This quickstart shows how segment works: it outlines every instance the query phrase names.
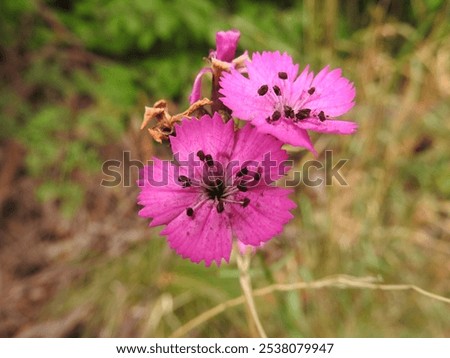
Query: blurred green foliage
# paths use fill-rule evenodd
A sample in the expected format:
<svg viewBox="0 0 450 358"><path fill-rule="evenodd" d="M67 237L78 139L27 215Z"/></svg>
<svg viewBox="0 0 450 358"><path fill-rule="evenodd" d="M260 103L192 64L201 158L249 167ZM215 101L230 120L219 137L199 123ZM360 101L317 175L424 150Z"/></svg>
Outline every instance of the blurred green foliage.
<svg viewBox="0 0 450 358"><path fill-rule="evenodd" d="M355 31L369 21L369 13L378 1L350 1L339 3L337 9L335 1L325 1L325 8L330 7L330 16L324 11L316 13L317 19L308 15L316 5L310 1L255 2L248 0L229 1L185 0L140 0L129 2L118 0L43 1L5 0L0 5L1 48L6 80L0 91L0 103L4 117L0 137L18 137L28 149L27 159L28 171L42 181L41 198L61 198L70 213L77 206L73 198L79 201L83 190L72 175L76 170L86 171L99 170L102 159L99 154L100 147L120 136L127 126L131 114L140 114L142 105L137 98L147 98L147 104L163 96L185 105L195 71L202 66L201 60L214 45L214 35L217 30L233 27L243 32L241 47L250 50L286 50L303 63L321 64L326 62L327 46L315 47L319 41L333 47L336 40L343 40L337 47L343 57L350 49L345 43ZM400 2L390 4L393 15L406 20L413 26L418 25L423 32L429 31L435 13L441 9L444 0L417 1L416 7ZM401 49L414 43L409 41ZM345 16L335 17L336 12Z"/></svg>

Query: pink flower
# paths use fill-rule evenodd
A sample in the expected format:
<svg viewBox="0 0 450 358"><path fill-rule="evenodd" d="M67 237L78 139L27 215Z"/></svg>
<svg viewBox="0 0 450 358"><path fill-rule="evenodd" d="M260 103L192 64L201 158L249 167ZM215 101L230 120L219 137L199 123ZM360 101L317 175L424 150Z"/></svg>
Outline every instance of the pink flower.
<svg viewBox="0 0 450 358"><path fill-rule="evenodd" d="M238 43L240 36L240 32L237 30L231 30L227 31L221 31L216 33L216 50L210 52L209 56L209 60L214 63L217 59L218 60L228 67L231 67L235 65L233 62ZM203 67L197 75L195 79L192 91L189 98L191 104L201 99L201 90L202 78L204 74L209 73L213 73L213 69L210 67Z"/></svg>
<svg viewBox="0 0 450 358"><path fill-rule="evenodd" d="M248 125L236 131L232 120L224 124L219 114L213 116L205 115L199 120L183 120L181 125L175 125L176 137L171 137L171 144L177 164L153 158L153 166L145 166L139 183L141 190L137 202L143 206L138 215L152 219L150 226L167 225L160 234L166 235L171 248L183 257L197 263L204 261L207 267L214 261L219 265L224 258L228 263L231 253L233 236L243 244L257 247L281 232L284 226L293 216L289 211L297 206L287 197L291 190L276 187L270 184L285 174L289 168L286 165L287 153L281 149L282 143L272 136L257 132L253 127Z"/></svg>
<svg viewBox="0 0 450 358"><path fill-rule="evenodd" d="M316 76L310 71L308 65L298 76L298 65L294 64L292 59L287 53L272 52L254 53L251 61L247 61L248 78L232 68L229 73L223 73L220 82L221 88L220 92L224 97L219 98L225 105L232 110L234 116L251 122L261 133L270 133L285 143L306 148L316 154L307 130L325 133L350 134L356 131L357 125L353 122L343 121L334 119L350 110L354 106L355 90L353 84L341 75L341 69L330 70L328 66L321 70Z"/></svg>

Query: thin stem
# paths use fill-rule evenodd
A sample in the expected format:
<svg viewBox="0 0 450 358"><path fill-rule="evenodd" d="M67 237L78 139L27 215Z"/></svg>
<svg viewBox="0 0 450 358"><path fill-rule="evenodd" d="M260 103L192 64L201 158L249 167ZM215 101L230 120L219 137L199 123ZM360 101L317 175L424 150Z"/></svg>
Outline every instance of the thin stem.
<svg viewBox="0 0 450 358"><path fill-rule="evenodd" d="M261 338L267 338L267 336L257 313L252 291L250 276L248 271L250 264L250 254L246 254L242 255L237 255L237 263L239 270L240 274L240 278L239 278L242 290L243 291L247 306L251 316L254 324L256 327L258 334Z"/></svg>
<svg viewBox="0 0 450 358"><path fill-rule="evenodd" d="M220 87L219 81L221 74L222 70L217 68L213 67L212 86L211 92L211 96L212 106L211 104L212 114L218 112L227 123L231 118L231 113L229 109L221 102L219 93Z"/></svg>

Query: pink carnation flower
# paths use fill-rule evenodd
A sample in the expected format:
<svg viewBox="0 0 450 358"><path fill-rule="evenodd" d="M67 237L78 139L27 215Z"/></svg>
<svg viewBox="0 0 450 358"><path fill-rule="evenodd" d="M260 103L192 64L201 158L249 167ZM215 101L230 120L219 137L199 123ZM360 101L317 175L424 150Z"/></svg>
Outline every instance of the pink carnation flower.
<svg viewBox="0 0 450 358"><path fill-rule="evenodd" d="M281 232L284 226L293 216L289 211L297 206L287 197L291 190L268 185L286 173L289 168L286 165L287 153L281 149L282 143L272 136L256 132L254 127L248 125L236 131L232 120L225 124L219 115L212 116L206 115L199 120L183 120L181 125L176 125L176 137L171 137L171 144L177 164L153 158L153 166L145 166L139 183L141 190L137 202L143 206L138 215L152 219L150 226L167 225L160 234L166 235L171 248L183 257L197 263L204 261L207 267L214 261L219 265L224 258L228 263L231 252L233 235L240 243L255 247L259 246Z"/></svg>
<svg viewBox="0 0 450 358"><path fill-rule="evenodd" d="M330 70L328 66L321 70L316 76L310 71L308 66L298 75L298 65L294 64L292 59L287 53L272 52L254 53L251 61L247 61L248 77L231 68L230 73L224 73L220 81L221 88L220 92L224 97L220 98L223 103L233 111L233 115L241 119L250 121L261 133L270 133L285 143L306 148L316 154L308 134L308 130L325 133L350 134L356 131L357 125L353 122L332 119L347 112L354 106L355 90L353 84L341 75L341 69Z"/></svg>
<svg viewBox="0 0 450 358"><path fill-rule="evenodd" d="M233 62L235 55L237 47L238 42L240 37L240 32L237 30L230 30L228 31L221 31L216 33L216 50L210 52L209 57L210 61L218 60L230 66L234 66ZM202 78L204 74L213 72L212 67L203 67L199 72L195 78L193 88L189 98L191 104L201 99L201 90Z"/></svg>

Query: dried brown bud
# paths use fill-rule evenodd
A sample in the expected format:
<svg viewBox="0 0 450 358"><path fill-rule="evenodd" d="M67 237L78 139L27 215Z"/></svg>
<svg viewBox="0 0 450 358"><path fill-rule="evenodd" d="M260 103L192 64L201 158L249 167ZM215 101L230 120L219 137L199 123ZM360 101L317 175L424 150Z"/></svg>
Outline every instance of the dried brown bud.
<svg viewBox="0 0 450 358"><path fill-rule="evenodd" d="M220 77L221 72L224 71L229 72L231 67L235 67L234 68L239 70L240 69L245 68L245 63L247 59L248 61L248 57L247 53L244 53L244 54L234 59L231 63L229 62L222 61L215 58L211 58L209 59L213 73L219 76Z"/></svg>
<svg viewBox="0 0 450 358"><path fill-rule="evenodd" d="M141 130L145 128L149 124L151 120L156 119L156 125L148 130L154 140L160 143L164 140L167 140L169 136L174 133L174 125L182 120L183 117L189 117L196 111L203 108L203 107L212 103L209 99L205 98L192 104L186 111L172 116L168 113L167 102L164 100L159 100L151 107L145 107L144 117L141 126Z"/></svg>

